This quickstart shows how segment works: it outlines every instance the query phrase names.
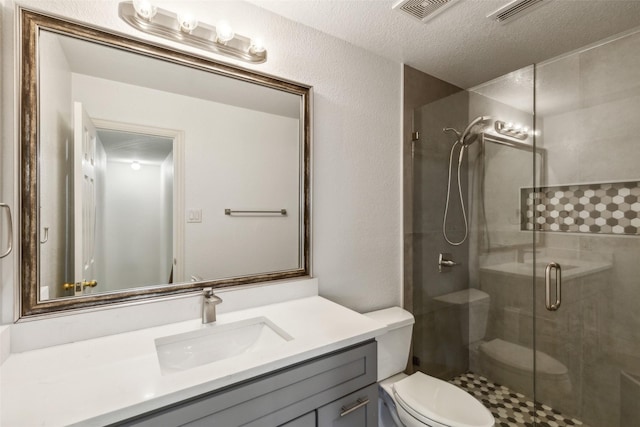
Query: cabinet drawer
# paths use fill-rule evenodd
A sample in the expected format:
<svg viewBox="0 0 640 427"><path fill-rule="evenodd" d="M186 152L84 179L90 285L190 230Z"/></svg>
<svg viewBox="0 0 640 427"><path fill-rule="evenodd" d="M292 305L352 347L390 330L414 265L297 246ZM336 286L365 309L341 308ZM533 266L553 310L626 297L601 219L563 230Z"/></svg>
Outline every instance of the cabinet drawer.
<svg viewBox="0 0 640 427"><path fill-rule="evenodd" d="M326 404L376 382L377 370L376 341L372 341L326 355L271 373L210 393L131 419L118 425L145 426L219 426L276 427L312 411Z"/></svg>
<svg viewBox="0 0 640 427"><path fill-rule="evenodd" d="M316 418L316 412L314 411L294 420L280 426L281 427L317 427Z"/></svg>
<svg viewBox="0 0 640 427"><path fill-rule="evenodd" d="M367 387L324 406L317 410L317 427L378 427L378 388L377 384L373 384Z"/></svg>

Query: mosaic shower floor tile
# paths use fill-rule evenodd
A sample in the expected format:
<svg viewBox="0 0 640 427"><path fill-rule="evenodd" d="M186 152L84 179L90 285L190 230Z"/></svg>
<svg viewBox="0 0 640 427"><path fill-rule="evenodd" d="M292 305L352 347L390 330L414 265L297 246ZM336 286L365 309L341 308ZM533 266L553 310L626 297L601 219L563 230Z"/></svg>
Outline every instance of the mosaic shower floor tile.
<svg viewBox="0 0 640 427"><path fill-rule="evenodd" d="M533 401L524 395L513 391L508 388L492 382L479 375L469 372L453 378L449 382L463 389L480 401L490 410L495 419L496 427L533 427L533 415L537 417L537 426L545 427L588 426L576 419L568 417L556 410L544 404L540 405L535 410Z"/></svg>

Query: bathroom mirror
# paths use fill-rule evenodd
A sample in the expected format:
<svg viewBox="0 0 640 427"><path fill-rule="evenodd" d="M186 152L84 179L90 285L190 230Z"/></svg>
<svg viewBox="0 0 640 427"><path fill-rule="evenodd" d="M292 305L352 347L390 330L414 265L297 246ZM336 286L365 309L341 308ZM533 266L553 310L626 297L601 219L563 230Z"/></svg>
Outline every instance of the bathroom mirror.
<svg viewBox="0 0 640 427"><path fill-rule="evenodd" d="M482 187L478 208L480 212L483 244L488 249L504 249L523 246L530 246L532 242L532 236L530 231L522 227L526 222L526 204L523 212L523 189L532 188L542 182L544 167L546 160L546 151L541 148L534 149L531 144L517 142L491 135L485 135L483 139L482 166L478 184ZM535 177L531 175L532 161L532 152L535 153ZM505 182L504 175L509 175L509 180ZM535 236L537 244L541 236Z"/></svg>
<svg viewBox="0 0 640 427"><path fill-rule="evenodd" d="M221 287L309 275L310 207L310 87L304 86L58 18L21 9L21 93L22 283L21 316L30 316L195 291L203 287Z"/></svg>

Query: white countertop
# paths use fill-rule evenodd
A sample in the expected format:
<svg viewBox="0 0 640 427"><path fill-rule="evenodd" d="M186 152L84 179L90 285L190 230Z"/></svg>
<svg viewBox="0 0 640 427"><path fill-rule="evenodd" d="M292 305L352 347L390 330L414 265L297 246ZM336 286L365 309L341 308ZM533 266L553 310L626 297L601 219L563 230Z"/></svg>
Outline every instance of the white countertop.
<svg viewBox="0 0 640 427"><path fill-rule="evenodd" d="M229 385L376 337L385 332L386 326L353 311L317 296L218 315L218 325L261 316L266 317L294 338L292 340L260 353L245 354L183 371L162 375L154 345L156 338L209 327L198 319L10 355L0 369L1 387L0 426L57 426L78 423L82 425L102 425L115 422Z"/></svg>

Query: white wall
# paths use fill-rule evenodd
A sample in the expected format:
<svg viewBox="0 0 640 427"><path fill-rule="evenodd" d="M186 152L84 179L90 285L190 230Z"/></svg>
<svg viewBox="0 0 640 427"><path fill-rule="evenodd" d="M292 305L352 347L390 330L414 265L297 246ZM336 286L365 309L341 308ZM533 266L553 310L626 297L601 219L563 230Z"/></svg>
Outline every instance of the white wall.
<svg viewBox="0 0 640 427"><path fill-rule="evenodd" d="M0 109L2 116L2 126L0 126L0 134L2 138L0 145L0 200L9 205L14 213L17 206L16 178L14 174L15 152L15 131L16 105L14 72L15 64L13 41L13 12L5 7L5 0L0 0L2 25L1 29L2 33L0 40L2 52L0 59L2 66L0 73L2 79L0 93L2 97ZM0 261L0 323L9 323L13 321L14 289L17 280L15 276L17 259L14 252ZM4 216L0 232L3 243L7 241L7 225ZM19 234L14 230L14 239ZM6 349L2 348L2 353L6 353ZM6 332L3 337L10 335Z"/></svg>
<svg viewBox="0 0 640 427"><path fill-rule="evenodd" d="M73 212L67 201L70 188L66 188L69 184L68 179L72 170L69 156L71 152L71 122L72 118L71 105L71 71L57 38L50 33L43 33L40 40L41 53L40 65L45 72L41 73L41 84L40 95L42 100L40 129L42 142L40 156L47 160L40 163L41 188L40 193L41 206L40 215L40 232L44 237L44 228L49 228L48 241L40 245L41 263L40 272L41 288L46 288L51 299L63 295L62 284L73 279L73 270L69 270L72 266L70 258L66 258L67 234L67 221L72 220L66 216ZM65 269L65 260L70 263Z"/></svg>
<svg viewBox="0 0 640 427"><path fill-rule="evenodd" d="M260 65L237 64L259 71L312 85L314 89L313 168L313 248L314 273L320 280L320 294L346 306L362 311L400 304L401 282L401 107L401 66L330 36L278 16L243 2L215 2L193 1L187 5L205 21L215 22L223 17L233 24L239 34L261 34L267 42L269 57L267 63ZM22 4L167 45L190 50L143 34L129 27L117 17L117 1L48 1L24 0ZM6 98L13 93L14 85L5 83L5 109L3 129L7 132L3 149L3 165L7 163L5 154L11 158L16 147L9 142L15 140L14 116L15 99ZM5 323L13 320L13 259L3 261L2 318ZM11 180L12 167L3 169L3 198L17 198L4 183ZM15 59L4 63L4 80L14 78ZM10 21L3 30L3 40L11 40L14 29ZM158 2L163 7L176 9L185 2ZM7 42L2 59L11 58L12 46ZM117 316L117 310L107 310L105 316ZM8 6L13 7L13 2L7 1ZM160 307L157 316L162 319Z"/></svg>
<svg viewBox="0 0 640 427"><path fill-rule="evenodd" d="M13 161L12 156L12 148L0 143L0 200L7 202L13 207L13 200L9 200L13 193L12 186L14 179L10 178L13 171L11 165ZM6 73L6 65L12 62L13 58L8 58L9 55L0 55L0 116L3 124L7 123L7 120L12 120L12 115L6 114L7 108L11 109L12 98L6 88L12 88L12 82L8 81L13 75ZM0 261L0 300L6 300L8 297L13 299L13 293L8 284L13 284L13 269L4 267L4 265L12 261L10 257L8 262ZM0 127L0 136L3 141L12 141L11 137L7 138L13 133L7 130L8 126L4 125ZM4 220L0 220L0 241L6 241L8 232ZM4 0L0 0L0 31L5 25ZM0 324L7 322L4 313L10 305L3 302L0 306ZM0 326L0 345L6 342L4 338L9 336L8 328L3 329ZM7 346L3 345L0 349L0 360L4 360L10 350ZM7 42L7 36L0 38L0 51L4 52L6 47L11 41Z"/></svg>

